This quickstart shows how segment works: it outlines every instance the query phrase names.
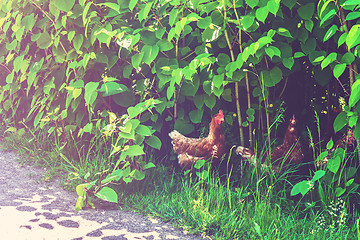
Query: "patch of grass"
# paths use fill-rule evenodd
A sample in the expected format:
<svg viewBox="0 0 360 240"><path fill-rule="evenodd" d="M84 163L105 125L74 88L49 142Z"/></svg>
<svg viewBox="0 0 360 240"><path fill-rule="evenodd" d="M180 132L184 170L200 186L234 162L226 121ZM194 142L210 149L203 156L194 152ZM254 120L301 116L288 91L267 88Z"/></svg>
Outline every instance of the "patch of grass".
<svg viewBox="0 0 360 240"><path fill-rule="evenodd" d="M270 177L261 176L254 184L241 185L223 182L215 170L206 181L200 180L195 176L185 176L181 173L162 167L158 167L151 174L136 193L123 192L120 201L130 208L135 209L146 214L160 217L165 221L171 221L189 232L210 237L214 239L356 239L355 229L351 227L355 222L350 217L346 223L332 227L330 223L323 225L318 211L296 207L297 201L287 198L288 194L283 186L286 179L275 179L274 185L268 185ZM334 216L332 222L338 221L342 216Z"/></svg>
<svg viewBox="0 0 360 240"><path fill-rule="evenodd" d="M337 203L326 208L317 202L310 201L305 198L291 197L289 193L293 183L299 181L294 173L296 169L289 169L280 174L268 174L261 171L260 166L256 168L238 160L229 160L216 169L210 169L208 178L199 178L195 169L185 176L182 172L160 165L146 172L147 178L141 182L137 181L116 187L120 201L126 208L134 209L145 214L160 217L165 221L169 221L189 232L217 239L342 239L360 239L360 233L357 221L359 217L356 210L352 210L348 202L342 205ZM50 181L61 172L67 172L61 180L63 187L73 191L75 186L83 181L74 175L82 177L88 172L93 176L109 171L114 162L114 158L109 158L110 152L105 143L102 139L93 139L74 143L78 146L73 147L77 152L69 154L67 148L43 133L34 138L31 134L20 136L16 134L7 134L3 145L20 153L24 163L40 166L48 170L43 179ZM205 172L201 168L198 173Z"/></svg>

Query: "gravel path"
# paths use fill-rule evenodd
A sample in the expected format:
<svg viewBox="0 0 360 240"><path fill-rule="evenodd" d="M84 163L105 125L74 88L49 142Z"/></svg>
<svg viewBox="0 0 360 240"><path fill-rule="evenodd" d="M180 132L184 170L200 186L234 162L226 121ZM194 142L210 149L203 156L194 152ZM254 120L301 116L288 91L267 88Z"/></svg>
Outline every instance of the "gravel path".
<svg viewBox="0 0 360 240"><path fill-rule="evenodd" d="M107 209L92 209L76 212L74 208L77 197L76 193L64 190L59 185L57 181L49 183L44 183L41 179L44 172L42 169L30 166L23 166L16 161L20 157L12 152L4 151L0 149L0 239L9 240L17 240L30 239L39 240L44 239L48 240L57 239L105 239L103 240L117 239L121 240L128 239L186 239L188 240L203 239L198 236L188 235L182 231L173 227L170 223L164 223L157 219L147 217L131 211L122 211L117 208Z"/></svg>

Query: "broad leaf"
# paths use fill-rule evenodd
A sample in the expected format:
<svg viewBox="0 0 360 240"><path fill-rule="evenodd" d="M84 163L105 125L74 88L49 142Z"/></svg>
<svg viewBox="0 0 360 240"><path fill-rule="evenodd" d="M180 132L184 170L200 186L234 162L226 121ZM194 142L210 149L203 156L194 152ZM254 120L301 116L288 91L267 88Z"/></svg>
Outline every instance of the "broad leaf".
<svg viewBox="0 0 360 240"><path fill-rule="evenodd" d="M314 182L310 181L302 181L294 185L294 186L291 191L290 195L293 196L297 195L297 194L301 193L302 195L303 196L313 188L314 184Z"/></svg>
<svg viewBox="0 0 360 240"><path fill-rule="evenodd" d="M54 0L52 1L56 7L60 10L65 12L69 12L73 7L75 3L75 0Z"/></svg>
<svg viewBox="0 0 360 240"><path fill-rule="evenodd" d="M356 80L352 87L352 89L349 100L349 107L351 107L355 106L355 105L360 99L360 80Z"/></svg>
<svg viewBox="0 0 360 240"><path fill-rule="evenodd" d="M151 136L145 140L145 143L152 147L153 148L160 150L162 145L162 143L160 139L156 136L153 135Z"/></svg>
<svg viewBox="0 0 360 240"><path fill-rule="evenodd" d="M300 17L305 20L309 20L311 19L313 15L315 10L315 6L314 3L309 3L305 5L300 7L297 11Z"/></svg>
<svg viewBox="0 0 360 240"><path fill-rule="evenodd" d="M340 112L335 119L333 125L335 133L336 133L340 130L347 125L348 121L347 119L347 115L346 112L342 111L344 112Z"/></svg>
<svg viewBox="0 0 360 240"><path fill-rule="evenodd" d="M338 64L334 67L333 72L334 75L337 79L342 75L346 68L346 64Z"/></svg>
<svg viewBox="0 0 360 240"><path fill-rule="evenodd" d="M92 106L95 101L97 97L97 88L99 84L99 82L90 82L85 85L85 91L84 98L86 103L90 106Z"/></svg>
<svg viewBox="0 0 360 240"><path fill-rule="evenodd" d="M118 201L118 197L116 192L112 189L108 187L104 187L94 195L101 199L110 202L117 203Z"/></svg>
<svg viewBox="0 0 360 240"><path fill-rule="evenodd" d="M341 158L338 156L334 157L336 158L330 158L327 163L327 167L331 172L335 174L336 173L337 173L340 167L341 162Z"/></svg>
<svg viewBox="0 0 360 240"><path fill-rule="evenodd" d="M143 147L142 147L138 145L132 145L130 146L129 147L129 148L125 150L125 153L129 156L138 156L143 155L146 153L143 151Z"/></svg>

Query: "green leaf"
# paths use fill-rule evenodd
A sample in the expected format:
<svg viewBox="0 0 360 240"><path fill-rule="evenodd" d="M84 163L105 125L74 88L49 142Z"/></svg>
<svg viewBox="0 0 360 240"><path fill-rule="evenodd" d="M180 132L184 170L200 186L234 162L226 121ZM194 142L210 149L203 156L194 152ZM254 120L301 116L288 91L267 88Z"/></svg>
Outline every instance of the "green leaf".
<svg viewBox="0 0 360 240"><path fill-rule="evenodd" d="M76 203L75 208L76 211L79 211L84 208L86 204L85 202L85 198L81 196L79 196Z"/></svg>
<svg viewBox="0 0 360 240"><path fill-rule="evenodd" d="M79 197L83 197L86 193L86 184L79 184L78 186L77 184L76 191L76 192Z"/></svg>
<svg viewBox="0 0 360 240"><path fill-rule="evenodd" d="M336 13L337 12L333 9L332 9L324 16L325 17L321 19L320 26L322 26L325 22L326 21L334 17Z"/></svg>
<svg viewBox="0 0 360 240"><path fill-rule="evenodd" d="M241 21L242 27L243 25L244 30L246 30L252 26L254 22L255 18L255 16L251 15L245 15Z"/></svg>
<svg viewBox="0 0 360 240"><path fill-rule="evenodd" d="M349 123L348 123L350 128L353 128L357 122L358 118L358 116L357 115L353 115L352 116L351 115L349 119Z"/></svg>
<svg viewBox="0 0 360 240"><path fill-rule="evenodd" d="M354 178L350 179L350 180L346 182L345 186L348 187L354 182Z"/></svg>
<svg viewBox="0 0 360 240"><path fill-rule="evenodd" d="M314 25L313 21L309 20L306 20L305 23L305 27L309 32L313 32L312 31Z"/></svg>
<svg viewBox="0 0 360 240"><path fill-rule="evenodd" d="M141 135L144 136L150 136L152 135L152 131L151 131L150 127L143 125L140 124L135 130L136 133Z"/></svg>
<svg viewBox="0 0 360 240"><path fill-rule="evenodd" d="M275 56L281 57L281 51L279 50L280 49L274 46L268 46L270 47L266 47L265 50L266 54L272 59L274 55Z"/></svg>
<svg viewBox="0 0 360 240"><path fill-rule="evenodd" d="M217 62L219 66L226 66L229 62L230 64L230 58L227 54L221 53L220 53L217 58L218 61Z"/></svg>
<svg viewBox="0 0 360 240"><path fill-rule="evenodd" d="M15 49L17 46L18 41L15 39L10 43L6 43L6 49L10 51L15 50Z"/></svg>
<svg viewBox="0 0 360 240"><path fill-rule="evenodd" d="M40 112L39 111L34 119L34 126L36 129L36 127L39 123L44 113L45 112L41 111Z"/></svg>
<svg viewBox="0 0 360 240"><path fill-rule="evenodd" d="M134 156L146 155L145 154L144 150L143 152L143 147L142 147L138 145L130 145L132 146L128 146L130 147L124 151L125 153L126 154L131 157Z"/></svg>
<svg viewBox="0 0 360 240"><path fill-rule="evenodd" d="M108 187L104 187L94 195L101 199L110 202L117 203L118 201L118 197L115 191L112 189Z"/></svg>
<svg viewBox="0 0 360 240"><path fill-rule="evenodd" d="M339 197L342 196L345 192L347 190L340 187L338 187L338 189L337 187L335 191L336 197Z"/></svg>
<svg viewBox="0 0 360 240"><path fill-rule="evenodd" d="M259 0L245 0L246 4L250 7L253 8L257 6L258 6L259 2Z"/></svg>
<svg viewBox="0 0 360 240"><path fill-rule="evenodd" d="M228 88L224 89L224 90L221 96L222 96L224 100L228 102L232 102L232 99L231 88Z"/></svg>
<svg viewBox="0 0 360 240"><path fill-rule="evenodd" d="M333 62L337 59L337 53L335 52L330 53L324 60L323 60L321 64L321 68L323 69Z"/></svg>
<svg viewBox="0 0 360 240"><path fill-rule="evenodd" d="M359 5L359 1L357 0L348 0L344 1L342 6L348 6L355 5Z"/></svg>
<svg viewBox="0 0 360 240"><path fill-rule="evenodd" d="M295 184L291 191L290 195L293 196L297 195L297 194L301 193L302 195L303 196L313 188L314 184L314 182L312 181L305 181L305 180L300 182L296 184Z"/></svg>
<svg viewBox="0 0 360 240"><path fill-rule="evenodd" d="M294 54L294 58L299 58L304 56L306 55L302 52L295 52Z"/></svg>
<svg viewBox="0 0 360 240"><path fill-rule="evenodd" d="M311 20L311 19L313 16L315 10L315 6L314 3L309 3L305 5L300 7L297 11L300 17L305 20Z"/></svg>
<svg viewBox="0 0 360 240"><path fill-rule="evenodd" d="M224 74L219 74L221 75L214 75L213 79L212 83L213 81L213 85L217 88L220 88L223 84L224 78Z"/></svg>
<svg viewBox="0 0 360 240"><path fill-rule="evenodd" d="M246 110L246 114L249 116L254 116L255 112L256 111L252 108L249 108Z"/></svg>
<svg viewBox="0 0 360 240"><path fill-rule="evenodd" d="M194 164L194 168L197 169L199 169L204 166L204 165L206 161L203 159L201 159L195 162L197 163Z"/></svg>
<svg viewBox="0 0 360 240"><path fill-rule="evenodd" d="M282 72L280 68L276 67L274 67L270 72L266 71L262 71L261 74L261 78L264 83L266 87L272 87L279 83L282 78Z"/></svg>
<svg viewBox="0 0 360 240"><path fill-rule="evenodd" d="M360 137L360 124L356 124L356 125L353 131L354 137L355 139L359 139Z"/></svg>
<svg viewBox="0 0 360 240"><path fill-rule="evenodd" d="M194 126L183 119L179 119L179 118L175 121L174 128L174 129L179 131L181 133L185 135L192 133L194 130Z"/></svg>
<svg viewBox="0 0 360 240"><path fill-rule="evenodd" d="M333 73L334 75L337 79L342 75L346 68L346 64L339 64L335 65L335 66L333 70Z"/></svg>
<svg viewBox="0 0 360 240"><path fill-rule="evenodd" d="M86 20L87 14L91 6L92 2L91 1L87 3L83 11L82 17L83 23L84 27L85 26L87 22ZM87 36L86 33L85 31L85 36Z"/></svg>
<svg viewBox="0 0 360 240"><path fill-rule="evenodd" d="M331 38L336 32L337 30L338 32L338 27L336 25L332 25L328 30L325 35L323 39L323 42L325 42Z"/></svg>
<svg viewBox="0 0 360 240"><path fill-rule="evenodd" d="M125 85L117 83L118 82L104 82L101 86L99 90L97 91L103 93L102 95L105 97L110 96L127 91L128 91L128 89Z"/></svg>
<svg viewBox="0 0 360 240"><path fill-rule="evenodd" d="M50 48L48 47L52 44L52 40L51 37L47 32L43 32L41 35L41 37L35 42L37 42L37 46L41 49L45 49Z"/></svg>
<svg viewBox="0 0 360 240"><path fill-rule="evenodd" d="M118 4L109 2L104 2L106 3L99 3L98 6L105 6L110 8L116 11L117 12L119 12L120 8L120 6Z"/></svg>
<svg viewBox="0 0 360 240"><path fill-rule="evenodd" d="M174 8L170 11L169 16L169 25L172 26L173 26L178 15L178 8Z"/></svg>
<svg viewBox="0 0 360 240"><path fill-rule="evenodd" d="M314 182L318 180L324 176L326 172L327 171L321 170L319 170L315 172L313 177L312 180Z"/></svg>
<svg viewBox="0 0 360 240"><path fill-rule="evenodd" d="M267 2L267 7L270 12L274 15L276 16L277 13L280 7L280 0L271 0Z"/></svg>
<svg viewBox="0 0 360 240"><path fill-rule="evenodd" d="M154 163L150 162L148 163L143 166L143 170L144 170L156 167Z"/></svg>
<svg viewBox="0 0 360 240"><path fill-rule="evenodd" d="M329 170L331 172L335 174L339 170L341 162L341 160L339 156L334 157L336 158L330 158L327 163L327 167Z"/></svg>
<svg viewBox="0 0 360 240"><path fill-rule="evenodd" d="M204 103L204 95L203 95L198 94L194 96L193 101L195 105L198 109L201 109L203 107Z"/></svg>
<svg viewBox="0 0 360 240"><path fill-rule="evenodd" d="M141 23L144 19L148 19L149 17L149 12L150 14L151 7L153 3L154 2L148 2L144 8L140 10L139 15L138 13L138 18Z"/></svg>
<svg viewBox="0 0 360 240"><path fill-rule="evenodd" d="M349 100L349 107L351 107L355 106L355 105L360 99L360 80L356 80L352 87L352 89Z"/></svg>
<svg viewBox="0 0 360 240"><path fill-rule="evenodd" d="M359 44L360 42L360 25L353 25L348 33L347 37L346 38L346 44L348 47L350 49L355 46Z"/></svg>
<svg viewBox="0 0 360 240"><path fill-rule="evenodd" d="M157 42L157 46L158 46L160 51L168 51L172 49L173 49L174 45L166 39L163 39Z"/></svg>
<svg viewBox="0 0 360 240"><path fill-rule="evenodd" d="M140 181L144 179L145 177L145 175L143 171L138 171L140 170L136 169L129 175L131 176L136 180Z"/></svg>
<svg viewBox="0 0 360 240"><path fill-rule="evenodd" d="M151 136L145 140L146 141L144 142L153 148L160 150L162 145L162 143L158 137L153 135Z"/></svg>
<svg viewBox="0 0 360 240"><path fill-rule="evenodd" d="M288 58L284 58L283 61L283 65L287 68L291 70L294 64L294 58L292 57Z"/></svg>
<svg viewBox="0 0 360 240"><path fill-rule="evenodd" d="M85 102L86 102L88 106L92 106L96 99L98 94L97 92L97 88L99 84L99 82L88 82L85 86L85 92L84 96Z"/></svg>
<svg viewBox="0 0 360 240"><path fill-rule="evenodd" d="M330 154L329 153L328 151L324 151L320 153L317 157L315 161L317 162L321 161Z"/></svg>
<svg viewBox="0 0 360 240"><path fill-rule="evenodd" d="M360 18L360 12L351 12L349 13L348 13L345 19L345 21L348 21L353 20L359 18Z"/></svg>
<svg viewBox="0 0 360 240"><path fill-rule="evenodd" d="M265 7L261 7L256 10L256 14L255 15L258 20L263 23L264 23L268 15L269 11L266 5Z"/></svg>
<svg viewBox="0 0 360 240"><path fill-rule="evenodd" d="M208 108L213 109L213 107L214 107L216 103L216 99L215 95L211 94L209 97L209 95L205 95L205 99L204 100L205 104Z"/></svg>
<svg viewBox="0 0 360 240"><path fill-rule="evenodd" d="M197 26L201 29L205 29L209 27L211 23L211 21L212 21L210 16L207 16L207 17L200 19L197 21Z"/></svg>
<svg viewBox="0 0 360 240"><path fill-rule="evenodd" d="M144 52L143 61L150 66L150 64L154 61L157 56L159 52L159 47L156 45L152 46L146 45L142 48L142 52Z"/></svg>
<svg viewBox="0 0 360 240"><path fill-rule="evenodd" d="M119 176L111 174L112 175L109 175L104 179L101 181L101 184L106 184L110 182L117 181L120 179ZM121 171L121 169L116 169L119 170Z"/></svg>
<svg viewBox="0 0 360 240"><path fill-rule="evenodd" d="M189 114L190 120L194 123L201 123L202 121L203 114L204 110L202 109L198 109L191 111Z"/></svg>
<svg viewBox="0 0 360 240"><path fill-rule="evenodd" d="M326 148L329 150L333 148L334 144L333 139L332 141L332 137L328 143L327 142Z"/></svg>
<svg viewBox="0 0 360 240"><path fill-rule="evenodd" d="M75 3L75 0L54 0L52 1L55 6L60 10L66 12L70 12L70 11L73 7Z"/></svg>
<svg viewBox="0 0 360 240"><path fill-rule="evenodd" d="M277 32L278 34L286 37L293 38L293 37L289 31L290 30L288 30L284 28L280 27L281 28L278 28Z"/></svg>
<svg viewBox="0 0 360 240"><path fill-rule="evenodd" d="M135 69L139 69L140 64L144 55L144 52L141 52L141 54L138 53L132 56L131 59L131 63Z"/></svg>
<svg viewBox="0 0 360 240"><path fill-rule="evenodd" d="M348 52L346 53L345 53L341 59L341 63L345 63L345 64L349 65L355 61L355 57L353 53L349 52Z"/></svg>
<svg viewBox="0 0 360 240"><path fill-rule="evenodd" d="M347 119L347 115L346 112L342 111L344 112L340 112L337 116L334 121L333 126L335 133L336 133L340 130L347 125L348 121Z"/></svg>
<svg viewBox="0 0 360 240"><path fill-rule="evenodd" d="M348 34L349 33L345 32L339 37L338 42L338 47L339 47L343 44L344 44L348 35Z"/></svg>
<svg viewBox="0 0 360 240"><path fill-rule="evenodd" d="M129 4L129 8L131 12L132 11L138 2L138 0L130 0Z"/></svg>
<svg viewBox="0 0 360 240"><path fill-rule="evenodd" d="M73 42L75 50L78 50L76 51L80 50L81 47L83 43L83 35L81 34L79 34L75 36Z"/></svg>

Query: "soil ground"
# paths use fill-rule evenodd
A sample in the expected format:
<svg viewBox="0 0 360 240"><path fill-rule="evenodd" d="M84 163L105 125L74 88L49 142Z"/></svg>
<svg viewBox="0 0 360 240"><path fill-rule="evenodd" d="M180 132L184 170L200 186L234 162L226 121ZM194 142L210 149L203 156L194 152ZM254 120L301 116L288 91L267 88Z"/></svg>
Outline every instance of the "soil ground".
<svg viewBox="0 0 360 240"><path fill-rule="evenodd" d="M204 238L194 235L190 235L183 231L174 227L171 223L165 223L158 219L149 217L130 211L122 211L118 205L110 205L101 209L88 209L75 212L75 205L77 197L75 192L67 191L61 188L57 180L49 183L42 180L44 169L38 168L32 166L22 165L18 162L19 156L12 152L6 151L0 149L0 238L6 240L23 240L27 239L31 240L76 239L103 239L105 240L116 239L122 240L127 239L164 239L195 240Z"/></svg>

